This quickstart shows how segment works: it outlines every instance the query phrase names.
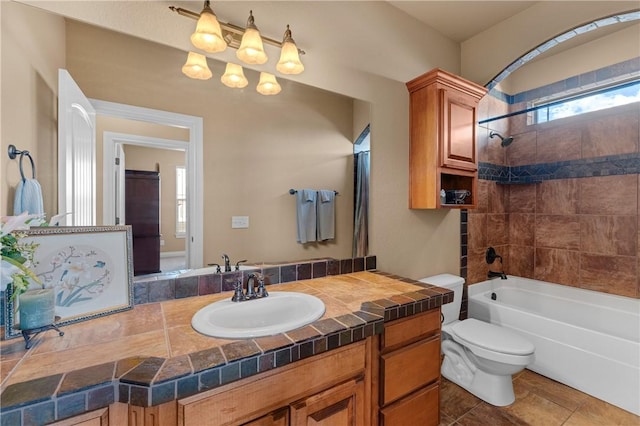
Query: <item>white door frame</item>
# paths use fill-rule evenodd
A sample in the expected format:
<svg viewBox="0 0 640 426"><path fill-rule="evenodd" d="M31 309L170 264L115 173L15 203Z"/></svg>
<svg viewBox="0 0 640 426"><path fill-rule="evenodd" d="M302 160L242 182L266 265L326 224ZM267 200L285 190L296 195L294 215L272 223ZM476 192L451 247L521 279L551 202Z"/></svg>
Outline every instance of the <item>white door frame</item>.
<svg viewBox="0 0 640 426"><path fill-rule="evenodd" d="M95 109L96 114L131 120L135 120L189 129L189 142L165 140L154 138L135 136L139 140L146 139L150 146L161 148L167 148L167 144L175 149L180 144L184 144L185 155L187 179L187 212L188 216L185 248L187 256L188 267L193 269L202 267L203 263L203 161L202 157L203 145L203 119L199 117L98 100L90 99L91 103ZM115 189L111 178L114 172L114 143L106 143L106 137L103 142L104 160L104 167L103 219L105 224L115 224L115 207L114 203ZM154 142L160 143L166 146L158 146ZM131 135L119 135L124 138Z"/></svg>

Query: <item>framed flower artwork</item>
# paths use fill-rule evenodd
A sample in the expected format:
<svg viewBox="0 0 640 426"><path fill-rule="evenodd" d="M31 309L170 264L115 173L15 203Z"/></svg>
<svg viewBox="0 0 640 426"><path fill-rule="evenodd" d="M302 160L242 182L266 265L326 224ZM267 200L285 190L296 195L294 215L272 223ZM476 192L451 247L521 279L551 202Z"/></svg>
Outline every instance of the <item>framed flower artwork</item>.
<svg viewBox="0 0 640 426"><path fill-rule="evenodd" d="M55 302L56 327L118 312L133 308L132 232L130 226L100 226L98 227L38 227L25 231L22 241L36 243L33 271L45 288L54 288ZM20 307L11 300L11 285L5 295L5 339L22 335L15 322Z"/></svg>

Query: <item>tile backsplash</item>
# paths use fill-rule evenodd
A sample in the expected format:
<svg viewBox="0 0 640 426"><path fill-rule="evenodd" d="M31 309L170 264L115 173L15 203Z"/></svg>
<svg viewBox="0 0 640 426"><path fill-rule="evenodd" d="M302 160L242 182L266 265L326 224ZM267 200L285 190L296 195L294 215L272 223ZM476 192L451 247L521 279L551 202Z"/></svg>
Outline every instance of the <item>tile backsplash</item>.
<svg viewBox="0 0 640 426"><path fill-rule="evenodd" d="M525 125L525 114L486 124L478 128L479 161L478 207L462 215L461 232L462 241L461 270L470 284L486 280L488 268L485 259L486 248L492 245L504 260L504 271L509 274L640 299L640 105L636 103L535 125ZM514 142L506 148L496 147L488 138L489 130L500 130L514 138ZM510 106L498 99L486 99L489 117L498 115Z"/></svg>

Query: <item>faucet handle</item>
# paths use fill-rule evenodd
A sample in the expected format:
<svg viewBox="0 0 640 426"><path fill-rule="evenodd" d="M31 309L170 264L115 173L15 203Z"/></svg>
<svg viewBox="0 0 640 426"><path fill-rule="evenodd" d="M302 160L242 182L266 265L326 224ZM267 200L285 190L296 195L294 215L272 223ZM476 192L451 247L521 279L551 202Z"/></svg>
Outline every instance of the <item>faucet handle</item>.
<svg viewBox="0 0 640 426"><path fill-rule="evenodd" d="M239 271L240 269L240 264L243 263L247 262L246 258L245 260L241 260L236 263L235 267L235 271Z"/></svg>
<svg viewBox="0 0 640 426"><path fill-rule="evenodd" d="M209 263L208 266L215 266L216 268L216 273L221 273L221 266L219 264L215 263Z"/></svg>
<svg viewBox="0 0 640 426"><path fill-rule="evenodd" d="M246 300L246 298L243 292L243 289L242 280L239 278L236 282L234 289L234 294L232 297L231 301L234 302L238 302Z"/></svg>
<svg viewBox="0 0 640 426"><path fill-rule="evenodd" d="M266 297L270 296L269 295L265 287L265 281L263 276L262 275L258 275L258 281L259 285L256 293L258 297L262 298Z"/></svg>

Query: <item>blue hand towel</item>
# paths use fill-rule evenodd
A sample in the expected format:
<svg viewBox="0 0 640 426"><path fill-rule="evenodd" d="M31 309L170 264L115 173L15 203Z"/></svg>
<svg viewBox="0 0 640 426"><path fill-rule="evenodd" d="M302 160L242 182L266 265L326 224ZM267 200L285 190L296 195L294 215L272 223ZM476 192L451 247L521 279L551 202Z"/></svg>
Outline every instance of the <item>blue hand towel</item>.
<svg viewBox="0 0 640 426"><path fill-rule="evenodd" d="M318 190L317 215L317 237L318 241L323 241L330 240L335 238L335 192L332 190Z"/></svg>
<svg viewBox="0 0 640 426"><path fill-rule="evenodd" d="M18 215L26 211L30 214L44 214L42 191L39 182L35 179L22 179L19 183L16 189L14 201L14 215Z"/></svg>
<svg viewBox="0 0 640 426"><path fill-rule="evenodd" d="M297 241L302 244L316 241L316 191L307 189L302 190L298 190L296 194L297 227Z"/></svg>

